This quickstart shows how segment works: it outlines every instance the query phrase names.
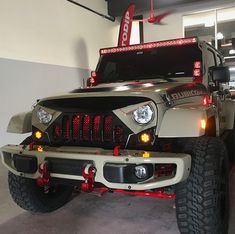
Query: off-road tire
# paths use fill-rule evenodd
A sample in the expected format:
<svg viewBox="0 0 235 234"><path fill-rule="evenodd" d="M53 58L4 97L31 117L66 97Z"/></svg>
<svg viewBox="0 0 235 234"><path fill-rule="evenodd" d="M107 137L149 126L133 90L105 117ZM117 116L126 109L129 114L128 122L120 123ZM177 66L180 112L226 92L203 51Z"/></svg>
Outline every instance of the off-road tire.
<svg viewBox="0 0 235 234"><path fill-rule="evenodd" d="M48 193L45 193L44 188L38 186L35 180L18 176L10 172L8 174L8 181L10 193L13 199L17 205L26 210L35 213L44 213L51 212L61 207L68 202L72 194L73 189L69 186L63 185L54 186L49 189Z"/></svg>
<svg viewBox="0 0 235 234"><path fill-rule="evenodd" d="M203 138L196 138L185 143L187 148L186 152L192 155L192 163L191 172L189 178L176 186L176 209L177 221L179 229L182 234L227 234L228 230L229 197L228 176L228 159L225 146L221 140L217 138L201 137Z"/></svg>
<svg viewBox="0 0 235 234"><path fill-rule="evenodd" d="M225 142L227 149L228 155L230 162L235 163L235 130L231 130L228 134L228 135L225 140Z"/></svg>
<svg viewBox="0 0 235 234"><path fill-rule="evenodd" d="M71 197L73 191L73 187L66 185L59 185L51 186L46 193L44 187L40 187L36 184L36 180L22 177L9 172L8 175L8 182L10 193L13 199L17 205L26 210L35 213L44 213L51 212L61 207L68 202ZM20 145L28 145L33 142L32 136L28 136Z"/></svg>

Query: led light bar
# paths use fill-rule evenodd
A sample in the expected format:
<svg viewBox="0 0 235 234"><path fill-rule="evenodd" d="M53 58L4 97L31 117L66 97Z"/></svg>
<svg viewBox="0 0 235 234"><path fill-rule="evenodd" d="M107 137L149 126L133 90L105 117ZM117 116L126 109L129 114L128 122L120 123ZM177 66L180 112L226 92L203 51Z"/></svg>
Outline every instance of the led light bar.
<svg viewBox="0 0 235 234"><path fill-rule="evenodd" d="M178 46L191 44L195 44L199 41L198 40L196 37L192 37L190 38L184 38L171 40L156 42L147 43L143 44L133 45L129 46L121 47L105 48L100 50L100 55L117 53L124 52L141 50L148 49L173 46Z"/></svg>

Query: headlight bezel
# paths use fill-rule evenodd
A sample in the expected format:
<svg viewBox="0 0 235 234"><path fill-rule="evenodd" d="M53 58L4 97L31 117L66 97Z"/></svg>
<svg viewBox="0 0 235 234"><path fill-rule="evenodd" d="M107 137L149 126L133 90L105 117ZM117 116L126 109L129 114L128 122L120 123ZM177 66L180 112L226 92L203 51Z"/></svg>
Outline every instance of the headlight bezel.
<svg viewBox="0 0 235 234"><path fill-rule="evenodd" d="M153 121L155 117L155 113L154 109L151 105L147 104L146 105L140 106L135 110L132 112L132 116L134 121L139 125L147 125ZM151 111L151 117L149 118L148 119L146 122L139 122L136 118L136 114L134 114L138 112L138 110L143 109L146 107L150 109L148 110Z"/></svg>
<svg viewBox="0 0 235 234"><path fill-rule="evenodd" d="M40 123L43 124L47 125L52 121L53 117L53 115L44 109L40 107L36 112L36 115Z"/></svg>

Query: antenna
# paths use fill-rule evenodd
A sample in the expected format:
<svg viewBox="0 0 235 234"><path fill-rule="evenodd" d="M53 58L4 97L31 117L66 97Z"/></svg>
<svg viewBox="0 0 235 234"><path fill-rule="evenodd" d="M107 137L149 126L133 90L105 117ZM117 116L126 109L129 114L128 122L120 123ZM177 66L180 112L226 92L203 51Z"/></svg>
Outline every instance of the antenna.
<svg viewBox="0 0 235 234"><path fill-rule="evenodd" d="M153 18L154 16L154 0L150 0L150 18Z"/></svg>

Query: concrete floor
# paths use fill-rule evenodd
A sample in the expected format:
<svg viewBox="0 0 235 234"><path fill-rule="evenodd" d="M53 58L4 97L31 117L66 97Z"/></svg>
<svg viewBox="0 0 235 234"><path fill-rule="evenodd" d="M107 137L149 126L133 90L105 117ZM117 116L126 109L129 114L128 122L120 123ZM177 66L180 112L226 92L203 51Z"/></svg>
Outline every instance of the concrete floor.
<svg viewBox="0 0 235 234"><path fill-rule="evenodd" d="M7 183L7 172L0 162L0 234L40 234L42 233L55 234L125 234L179 234L175 217L174 200L166 200L142 197L127 196L120 194L106 194L102 197L86 194L82 194L76 197L64 207L50 214L38 215L34 215L23 210L13 203L9 194ZM233 222L235 218L235 203L235 185L231 188L231 202L230 229L229 234L235 234L235 223ZM235 181L235 171L231 175L231 186Z"/></svg>

